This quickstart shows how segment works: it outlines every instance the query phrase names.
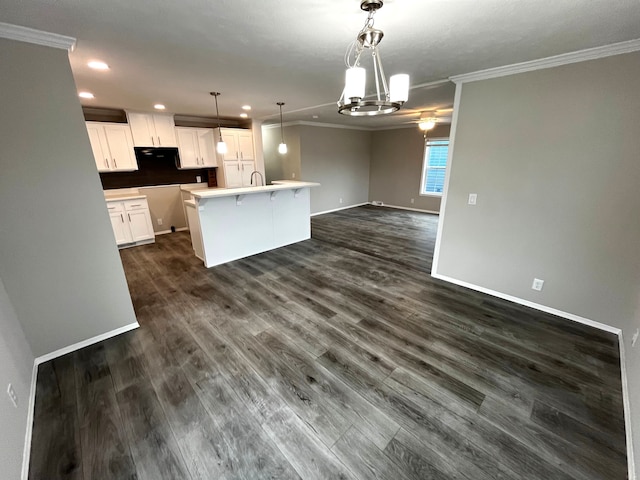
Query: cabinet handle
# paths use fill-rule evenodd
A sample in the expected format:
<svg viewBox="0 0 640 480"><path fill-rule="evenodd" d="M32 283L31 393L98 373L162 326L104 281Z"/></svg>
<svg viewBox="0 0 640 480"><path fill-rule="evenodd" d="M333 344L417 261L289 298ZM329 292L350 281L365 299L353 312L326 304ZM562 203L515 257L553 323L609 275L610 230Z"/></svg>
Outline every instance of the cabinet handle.
<svg viewBox="0 0 640 480"><path fill-rule="evenodd" d="M203 165L204 167L205 162L204 164L204 159L202 156L201 161L201 165Z"/></svg>
<svg viewBox="0 0 640 480"><path fill-rule="evenodd" d="M124 223L124 220L122 212L121 215L120 213L122 223Z"/></svg>
<svg viewBox="0 0 640 480"><path fill-rule="evenodd" d="M238 153L236 150L236 159L238 159L239 158Z"/></svg>
<svg viewBox="0 0 640 480"><path fill-rule="evenodd" d="M117 163L115 158L113 158L113 163L114 161L115 168L118 168Z"/></svg>
<svg viewBox="0 0 640 480"><path fill-rule="evenodd" d="M130 205L130 207L139 207L142 205L140 204L134 204Z"/></svg>
<svg viewBox="0 0 640 480"><path fill-rule="evenodd" d="M128 219L130 223L131 221L130 214L128 214Z"/></svg>
<svg viewBox="0 0 640 480"><path fill-rule="evenodd" d="M241 150L240 155L240 157L243 161L243 153Z"/></svg>
<svg viewBox="0 0 640 480"><path fill-rule="evenodd" d="M155 142L153 136L151 137L152 141L152 146L155 146Z"/></svg>
<svg viewBox="0 0 640 480"><path fill-rule="evenodd" d="M158 137L158 143L160 147L161 145L161 141L159 135Z"/></svg>
<svg viewBox="0 0 640 480"><path fill-rule="evenodd" d="M105 165L108 170L109 167L108 160L109 159L105 158Z"/></svg>

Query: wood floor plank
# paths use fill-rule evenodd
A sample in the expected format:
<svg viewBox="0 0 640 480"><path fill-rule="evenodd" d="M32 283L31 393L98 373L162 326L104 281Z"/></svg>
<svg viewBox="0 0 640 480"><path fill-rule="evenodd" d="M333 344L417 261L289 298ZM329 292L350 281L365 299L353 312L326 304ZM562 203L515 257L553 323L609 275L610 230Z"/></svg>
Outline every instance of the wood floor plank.
<svg viewBox="0 0 640 480"><path fill-rule="evenodd" d="M191 478L185 465L179 447L158 400L152 386L144 382L128 386L116 394L117 399L138 474L139 478L162 479Z"/></svg>
<svg viewBox="0 0 640 480"><path fill-rule="evenodd" d="M408 480L408 478L398 466L394 463L389 461L382 451L375 446L370 440L355 427L351 427L336 443L331 449L341 461L345 465L361 479L394 480Z"/></svg>

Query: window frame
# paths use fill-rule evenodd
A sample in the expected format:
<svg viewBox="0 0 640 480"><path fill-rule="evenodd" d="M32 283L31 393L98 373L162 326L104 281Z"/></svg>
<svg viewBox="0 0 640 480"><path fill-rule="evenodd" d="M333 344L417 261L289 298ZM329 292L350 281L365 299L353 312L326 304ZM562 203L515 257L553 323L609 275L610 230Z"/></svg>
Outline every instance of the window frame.
<svg viewBox="0 0 640 480"><path fill-rule="evenodd" d="M447 141L448 143L447 147L450 148L450 137L434 137L432 138L426 138L424 146L423 155L422 173L420 183L419 196L435 197L440 198L443 196L444 190L444 184L443 187L443 192L425 192L425 185L427 176L428 164L428 160L427 151L429 147L428 142ZM449 166L449 157L447 157L447 163L444 168L445 172L445 184L446 182L446 170ZM437 168L436 166L431 168Z"/></svg>

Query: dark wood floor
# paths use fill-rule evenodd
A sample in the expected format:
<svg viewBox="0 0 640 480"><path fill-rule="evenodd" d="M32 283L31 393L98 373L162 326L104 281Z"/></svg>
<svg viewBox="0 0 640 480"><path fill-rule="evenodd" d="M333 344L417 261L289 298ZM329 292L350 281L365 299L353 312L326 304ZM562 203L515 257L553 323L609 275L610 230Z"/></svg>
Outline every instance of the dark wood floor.
<svg viewBox="0 0 640 480"><path fill-rule="evenodd" d="M616 336L432 279L429 273L437 222L436 216L372 207L362 207L313 218L313 240L207 270L192 254L188 233L158 236L156 244L123 250L121 254L141 328L39 366L30 478L141 479L481 479L623 479L627 477L620 371Z"/></svg>

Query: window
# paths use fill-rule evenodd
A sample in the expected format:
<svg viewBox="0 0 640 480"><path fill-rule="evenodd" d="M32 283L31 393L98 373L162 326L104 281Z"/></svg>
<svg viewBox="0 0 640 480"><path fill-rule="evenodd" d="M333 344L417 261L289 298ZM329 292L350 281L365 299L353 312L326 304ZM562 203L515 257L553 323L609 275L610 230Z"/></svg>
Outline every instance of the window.
<svg viewBox="0 0 640 480"><path fill-rule="evenodd" d="M443 192L448 155L449 143L449 139L444 139L428 139L426 143L423 167L423 174L421 182L420 195L433 195L440 196Z"/></svg>

